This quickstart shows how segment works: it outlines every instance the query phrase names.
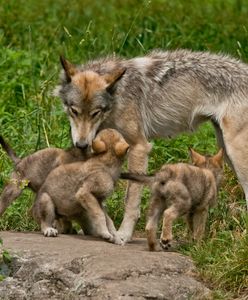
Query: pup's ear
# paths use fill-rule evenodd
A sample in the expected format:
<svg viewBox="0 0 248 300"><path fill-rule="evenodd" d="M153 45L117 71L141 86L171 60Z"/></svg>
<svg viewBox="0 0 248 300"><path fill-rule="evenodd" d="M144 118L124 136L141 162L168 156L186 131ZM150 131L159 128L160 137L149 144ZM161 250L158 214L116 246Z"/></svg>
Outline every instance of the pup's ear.
<svg viewBox="0 0 248 300"><path fill-rule="evenodd" d="M224 166L223 165L223 160L224 152L223 148L221 148L216 155L215 155L211 158L211 162L212 161L214 165L218 165L220 167Z"/></svg>
<svg viewBox="0 0 248 300"><path fill-rule="evenodd" d="M95 153L99 154L105 152L107 149L105 142L104 142L99 138L97 138L93 140L92 143L92 148Z"/></svg>
<svg viewBox="0 0 248 300"><path fill-rule="evenodd" d="M61 54L60 56L60 61L63 68L65 72L66 79L68 83L71 82L71 77L77 73L76 67L62 56Z"/></svg>
<svg viewBox="0 0 248 300"><path fill-rule="evenodd" d="M191 156L191 160L193 165L198 166L202 165L206 162L206 158L202 155L197 152L191 148L189 148L190 156Z"/></svg>
<svg viewBox="0 0 248 300"><path fill-rule="evenodd" d="M123 67L115 69L115 70L111 73L104 75L104 78L107 84L108 84L106 88L106 89L108 93L112 94L114 93L116 88L116 84L122 77L125 73L126 72L126 68Z"/></svg>
<svg viewBox="0 0 248 300"><path fill-rule="evenodd" d="M114 148L115 152L118 157L124 156L129 148L129 144L123 141L121 142L116 143L115 147Z"/></svg>

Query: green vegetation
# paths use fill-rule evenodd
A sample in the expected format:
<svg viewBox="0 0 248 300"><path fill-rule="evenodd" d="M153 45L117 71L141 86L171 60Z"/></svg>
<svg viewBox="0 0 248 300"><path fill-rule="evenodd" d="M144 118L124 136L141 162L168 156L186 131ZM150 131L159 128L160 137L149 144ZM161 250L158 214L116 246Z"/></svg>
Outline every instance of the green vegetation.
<svg viewBox="0 0 248 300"><path fill-rule="evenodd" d="M119 1L87 0L83 1L49 0L40 1L30 0L2 0L0 7L0 129L1 133L11 144L20 156L24 156L37 150L48 146L67 147L71 143L69 135L69 124L59 100L50 95L57 82L60 68L58 57L61 52L75 63L82 63L88 59L113 53L127 57L145 54L149 49L156 48L174 49L183 47L198 50L206 50L229 53L248 62L248 3L241 0L191 0L186 2L181 0L165 0L143 1L133 0ZM247 294L248 279L248 241L247 236L248 222L243 193L232 173L227 167L225 181L219 196L218 206L210 211L206 241L198 245L189 245L182 247L181 251L191 256L197 264L200 276L212 287L216 290L216 299L231 299ZM198 151L214 153L216 149L216 142L211 124L205 124L194 135L184 134L175 139L154 141L154 146L149 162L149 171L154 172L165 162L188 161L188 146L195 147ZM36 230L37 226L32 220L29 211L32 201L32 194L26 190L21 197L8 209L0 221L0 230ZM125 183L121 182L117 190L108 202L108 208L117 225L119 225L123 214L123 201ZM8 178L12 165L5 153L0 150L0 189ZM136 229L140 231L144 229L145 213L149 191L145 189L142 200L142 215ZM175 235L179 238L184 237L186 232L182 222L175 224Z"/></svg>
<svg viewBox="0 0 248 300"><path fill-rule="evenodd" d="M8 251L4 249L2 249L3 242L1 238L0 239L0 282L6 278L6 277L10 275L11 271L10 264L12 260L12 258Z"/></svg>

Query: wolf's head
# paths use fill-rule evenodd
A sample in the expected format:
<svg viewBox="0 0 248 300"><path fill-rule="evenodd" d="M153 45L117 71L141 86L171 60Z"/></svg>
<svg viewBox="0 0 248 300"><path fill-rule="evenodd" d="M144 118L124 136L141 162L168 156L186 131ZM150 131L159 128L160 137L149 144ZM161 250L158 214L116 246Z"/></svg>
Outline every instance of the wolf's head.
<svg viewBox="0 0 248 300"><path fill-rule="evenodd" d="M117 157L120 158L125 156L129 148L129 144L125 141L124 137L116 130L114 129L109 128L99 131L99 132L94 140L93 139L92 145L92 149L95 154L100 154L108 152Z"/></svg>
<svg viewBox="0 0 248 300"><path fill-rule="evenodd" d="M217 181L218 186L221 181L223 173L223 162L224 150L221 148L218 152L218 153L212 156L206 155L205 156L200 154L194 150L193 149L189 149L192 163L194 165L201 168L206 168L212 171Z"/></svg>
<svg viewBox="0 0 248 300"><path fill-rule="evenodd" d="M55 94L60 97L63 101L64 106L69 118L71 127L71 132L74 145L82 149L86 148L87 146L91 144L100 126L109 116L113 106L114 96L113 98L115 92L117 83L126 71L124 67L116 68L113 72L102 75L90 70L82 71L77 67L62 57L60 59L63 69L62 84L56 89Z"/></svg>

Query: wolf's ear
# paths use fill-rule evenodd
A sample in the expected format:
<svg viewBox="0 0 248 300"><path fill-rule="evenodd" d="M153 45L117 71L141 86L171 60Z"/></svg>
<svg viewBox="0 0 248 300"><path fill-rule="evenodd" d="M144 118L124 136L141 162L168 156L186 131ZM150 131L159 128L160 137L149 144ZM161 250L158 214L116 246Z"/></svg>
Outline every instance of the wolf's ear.
<svg viewBox="0 0 248 300"><path fill-rule="evenodd" d="M189 148L189 150L191 158L192 164L196 166L199 166L205 163L206 160L204 156L200 154L191 148Z"/></svg>
<svg viewBox="0 0 248 300"><path fill-rule="evenodd" d="M108 93L112 94L114 93L116 88L116 84L122 77L125 73L127 68L121 67L116 69L111 73L107 74L104 75L105 82L106 80L107 85L106 89Z"/></svg>
<svg viewBox="0 0 248 300"><path fill-rule="evenodd" d="M129 148L129 144L123 141L121 142L116 143L115 147L114 148L115 152L118 157L124 156Z"/></svg>
<svg viewBox="0 0 248 300"><path fill-rule="evenodd" d="M67 60L61 55L60 56L60 61L63 68L65 72L66 79L68 83L71 82L71 77L77 73L76 67Z"/></svg>
<svg viewBox="0 0 248 300"><path fill-rule="evenodd" d="M220 167L224 166L223 165L223 160L224 152L223 148L221 148L216 155L214 155L211 159L211 161L215 164L216 164Z"/></svg>
<svg viewBox="0 0 248 300"><path fill-rule="evenodd" d="M104 142L99 138L95 138L92 142L92 148L95 153L99 154L105 152L107 149L105 142Z"/></svg>

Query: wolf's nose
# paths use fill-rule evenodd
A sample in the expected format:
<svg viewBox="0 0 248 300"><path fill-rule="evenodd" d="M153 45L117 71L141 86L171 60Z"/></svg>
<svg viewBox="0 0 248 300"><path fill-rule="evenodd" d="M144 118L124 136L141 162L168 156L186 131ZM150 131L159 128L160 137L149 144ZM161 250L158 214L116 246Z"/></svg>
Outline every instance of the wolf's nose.
<svg viewBox="0 0 248 300"><path fill-rule="evenodd" d="M76 147L81 149L84 150L88 147L88 143L87 142L83 142L79 141L80 142L76 142Z"/></svg>

